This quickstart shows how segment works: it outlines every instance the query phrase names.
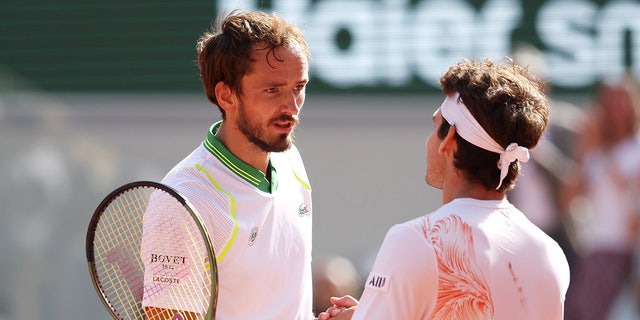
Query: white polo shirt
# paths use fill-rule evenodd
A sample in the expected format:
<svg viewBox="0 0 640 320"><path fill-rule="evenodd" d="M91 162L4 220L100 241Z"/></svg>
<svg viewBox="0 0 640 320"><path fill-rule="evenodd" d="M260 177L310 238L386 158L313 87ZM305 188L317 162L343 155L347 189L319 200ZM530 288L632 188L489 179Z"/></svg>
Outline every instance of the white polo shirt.
<svg viewBox="0 0 640 320"><path fill-rule="evenodd" d="M311 245L312 239L312 213L311 190L303 163L295 146L284 152L270 154L271 183L267 180L264 174L233 155L214 135L222 122L218 122L212 126L204 142L170 171L162 181L175 189L187 198L201 215L211 236L217 261L219 285L216 319L312 319ZM171 308L171 298L152 298L145 293L142 305ZM151 257L145 257L143 252L143 260L146 266L145 285L152 279Z"/></svg>
<svg viewBox="0 0 640 320"><path fill-rule="evenodd" d="M563 316L565 294L569 284L569 270L567 260L558 244L527 219L522 213L507 201L483 201L471 199L456 199L428 215L391 227L379 251L353 319L486 319L499 320L528 319L562 320Z"/></svg>

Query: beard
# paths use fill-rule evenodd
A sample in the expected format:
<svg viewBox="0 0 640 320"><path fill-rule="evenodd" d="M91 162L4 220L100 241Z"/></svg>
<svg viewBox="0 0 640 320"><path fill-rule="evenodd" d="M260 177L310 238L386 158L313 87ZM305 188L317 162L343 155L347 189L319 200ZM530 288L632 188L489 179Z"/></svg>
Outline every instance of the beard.
<svg viewBox="0 0 640 320"><path fill-rule="evenodd" d="M265 134L265 130L258 124L253 123L248 119L246 109L243 103L240 103L238 110L238 117L236 124L241 132L242 132L249 141L261 150L267 152L282 152L288 150L294 142L293 130L290 134L280 134L274 138L268 139ZM268 125L278 121L290 121L294 123L294 127L298 125L298 120L292 116L284 114L280 116L269 120Z"/></svg>

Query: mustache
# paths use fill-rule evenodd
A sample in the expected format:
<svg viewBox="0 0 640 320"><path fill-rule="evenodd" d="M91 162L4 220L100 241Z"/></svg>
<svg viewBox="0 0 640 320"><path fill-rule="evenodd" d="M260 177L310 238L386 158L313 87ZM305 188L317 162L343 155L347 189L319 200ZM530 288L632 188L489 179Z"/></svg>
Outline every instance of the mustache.
<svg viewBox="0 0 640 320"><path fill-rule="evenodd" d="M297 126L300 122L300 117L297 115L289 115L283 114L271 120L271 123L278 122L292 122L294 126Z"/></svg>

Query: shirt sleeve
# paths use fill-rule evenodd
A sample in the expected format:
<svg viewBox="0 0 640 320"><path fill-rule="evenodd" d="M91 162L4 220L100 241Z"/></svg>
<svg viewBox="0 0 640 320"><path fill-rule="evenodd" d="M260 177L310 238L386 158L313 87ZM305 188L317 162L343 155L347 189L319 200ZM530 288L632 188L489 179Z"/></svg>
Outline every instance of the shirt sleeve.
<svg viewBox="0 0 640 320"><path fill-rule="evenodd" d="M141 257L144 267L144 285L142 306L154 307L200 313L206 312L208 282L202 279L209 279L203 268L195 265L207 265L204 243L196 234L188 232L195 230L195 224L177 201L170 196L156 191L152 195L143 219L143 232L141 244Z"/></svg>
<svg viewBox="0 0 640 320"><path fill-rule="evenodd" d="M422 319L427 317L434 307L437 298L438 288L438 273L437 260L434 250L426 238L418 229L405 224L400 224L392 227L388 232L379 251L372 270L365 283L365 288L355 313L352 319Z"/></svg>

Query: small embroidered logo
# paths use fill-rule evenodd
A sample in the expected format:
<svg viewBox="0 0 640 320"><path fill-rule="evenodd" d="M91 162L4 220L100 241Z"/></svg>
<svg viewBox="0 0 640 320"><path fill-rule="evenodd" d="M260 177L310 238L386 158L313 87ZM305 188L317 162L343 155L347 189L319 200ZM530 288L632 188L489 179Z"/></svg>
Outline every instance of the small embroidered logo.
<svg viewBox="0 0 640 320"><path fill-rule="evenodd" d="M251 231L249 238L248 245L251 246L255 243L258 233L258 227L254 227Z"/></svg>
<svg viewBox="0 0 640 320"><path fill-rule="evenodd" d="M308 214L309 212L308 208L305 203L301 203L298 209L298 213L300 217L304 217L303 216Z"/></svg>

